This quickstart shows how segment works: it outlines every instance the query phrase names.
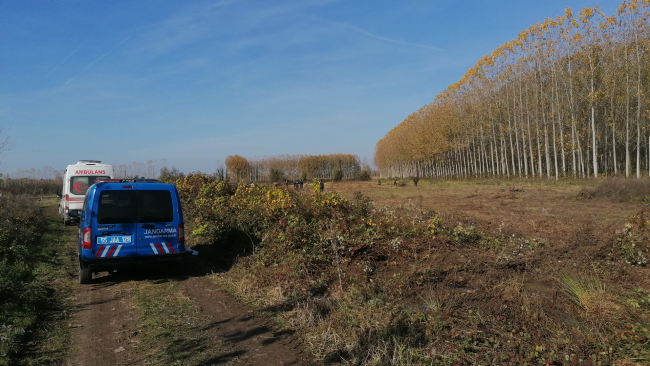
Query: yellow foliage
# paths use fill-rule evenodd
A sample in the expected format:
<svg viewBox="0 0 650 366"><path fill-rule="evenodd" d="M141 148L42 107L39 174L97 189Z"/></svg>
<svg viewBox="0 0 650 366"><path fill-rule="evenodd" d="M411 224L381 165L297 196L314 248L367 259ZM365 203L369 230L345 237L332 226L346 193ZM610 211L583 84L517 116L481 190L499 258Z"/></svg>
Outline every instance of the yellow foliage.
<svg viewBox="0 0 650 366"><path fill-rule="evenodd" d="M571 19L573 16L571 8L567 7L565 10L565 14L568 19Z"/></svg>

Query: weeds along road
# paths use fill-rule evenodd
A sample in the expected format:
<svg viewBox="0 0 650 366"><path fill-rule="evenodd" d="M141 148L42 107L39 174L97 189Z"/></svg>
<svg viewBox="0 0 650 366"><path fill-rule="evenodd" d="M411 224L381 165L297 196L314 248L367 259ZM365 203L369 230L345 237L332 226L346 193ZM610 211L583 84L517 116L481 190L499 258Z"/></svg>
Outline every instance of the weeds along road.
<svg viewBox="0 0 650 366"><path fill-rule="evenodd" d="M308 365L307 356L302 351L296 336L290 330L276 331L271 323L217 288L207 274L218 270L199 256L192 256L181 274L173 274L166 268L135 268L111 274L105 272L95 275L92 285L81 285L76 282L76 254L77 226L66 227L66 251L70 257L69 270L70 303L73 309L68 320L70 345L66 365L100 366L129 365ZM56 202L50 204L48 199L45 208L48 215L56 216Z"/></svg>

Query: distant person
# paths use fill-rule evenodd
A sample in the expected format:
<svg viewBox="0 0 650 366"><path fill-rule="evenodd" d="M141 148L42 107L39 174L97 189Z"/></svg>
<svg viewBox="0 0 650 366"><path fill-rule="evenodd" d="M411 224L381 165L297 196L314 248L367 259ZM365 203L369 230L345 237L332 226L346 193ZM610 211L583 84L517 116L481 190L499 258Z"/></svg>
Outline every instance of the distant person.
<svg viewBox="0 0 650 366"><path fill-rule="evenodd" d="M323 192L325 188L324 182L322 181L320 181L320 192Z"/></svg>
<svg viewBox="0 0 650 366"><path fill-rule="evenodd" d="M395 177L393 185L396 186L398 185L397 182L398 179L396 178Z"/></svg>
<svg viewBox="0 0 650 366"><path fill-rule="evenodd" d="M381 185L382 184L380 179L379 181L378 179L378 185Z"/></svg>

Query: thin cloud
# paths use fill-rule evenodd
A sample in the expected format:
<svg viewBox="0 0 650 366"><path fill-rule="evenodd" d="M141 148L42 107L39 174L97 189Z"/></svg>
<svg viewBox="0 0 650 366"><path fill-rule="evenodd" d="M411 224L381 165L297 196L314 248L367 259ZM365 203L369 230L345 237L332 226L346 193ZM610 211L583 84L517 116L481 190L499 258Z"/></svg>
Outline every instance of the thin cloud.
<svg viewBox="0 0 650 366"><path fill-rule="evenodd" d="M96 29L90 36L86 38L86 40L66 57L48 73L45 77L46 80L55 70L56 70L72 56L86 44L94 36L97 31ZM112 17L107 19L100 25L98 29L100 29L104 27Z"/></svg>
<svg viewBox="0 0 650 366"><path fill-rule="evenodd" d="M231 5L240 1L241 0L222 0L209 5L204 9L209 10L211 10L217 8L223 7Z"/></svg>
<svg viewBox="0 0 650 366"><path fill-rule="evenodd" d="M132 36L130 35L128 36L118 44L106 53L95 60L88 65L83 71L85 71L87 70L93 65L100 60L108 55L116 49L125 42Z"/></svg>
<svg viewBox="0 0 650 366"><path fill-rule="evenodd" d="M110 50L101 56L96 59L88 65L80 72L76 75L71 78L61 85L57 90L60 90L65 86L71 82L84 72L88 70L93 65L97 62L111 53L130 38L132 36L130 35L123 40Z"/></svg>
<svg viewBox="0 0 650 366"><path fill-rule="evenodd" d="M414 47L423 49L439 51L445 51L445 49L440 48L432 46L413 43L401 41L377 35L364 29L347 23L333 21L329 20L331 22L352 30L365 36L374 39L385 42L399 45L404 46Z"/></svg>
<svg viewBox="0 0 650 366"><path fill-rule="evenodd" d="M89 39L88 39L84 42L67 56L46 75L45 78L46 79L56 70L66 61L80 49L87 43Z"/></svg>

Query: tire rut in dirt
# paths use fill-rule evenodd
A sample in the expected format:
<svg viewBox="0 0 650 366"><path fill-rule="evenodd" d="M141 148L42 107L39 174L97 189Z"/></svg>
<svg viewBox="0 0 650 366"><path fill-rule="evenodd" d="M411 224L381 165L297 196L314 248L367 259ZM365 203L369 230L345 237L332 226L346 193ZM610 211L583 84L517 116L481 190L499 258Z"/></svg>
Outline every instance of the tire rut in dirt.
<svg viewBox="0 0 650 366"><path fill-rule="evenodd" d="M151 273L147 275L129 271L119 274L104 274L96 277L92 286L77 285L78 310L71 323L73 344L68 365L144 365L152 362L152 353L167 351L166 346L157 344L159 348L148 349L145 333L151 329L142 326L136 300L147 287L157 298L166 296L161 286L172 285L178 288L179 295L192 301L191 326L178 330L179 334L173 337L174 344L182 341L197 352L194 356L184 353L184 357L198 365L228 364L233 365L312 365L307 354L303 351L296 335L291 331L274 331L272 321L256 315L252 311L227 294L219 290L205 277L170 276L161 270L158 274Z"/></svg>
<svg viewBox="0 0 650 366"><path fill-rule="evenodd" d="M137 317L128 307L118 286L111 284L97 284L92 286L79 286L78 293L78 311L70 325L73 329L72 336L72 347L68 365L82 366L89 365L105 366L112 365L137 364L138 362L132 355L132 346L129 341Z"/></svg>
<svg viewBox="0 0 650 366"><path fill-rule="evenodd" d="M249 309L226 293L214 288L210 281L204 277L195 277L182 282L182 291L193 300L197 309L212 320L205 329L213 332L228 343L237 359L236 365L314 365L314 362L304 361L310 358L304 351L293 331L273 331L274 326L271 321L255 315L253 310ZM217 364L226 360L220 357L216 359L207 361L206 365L211 364Z"/></svg>

